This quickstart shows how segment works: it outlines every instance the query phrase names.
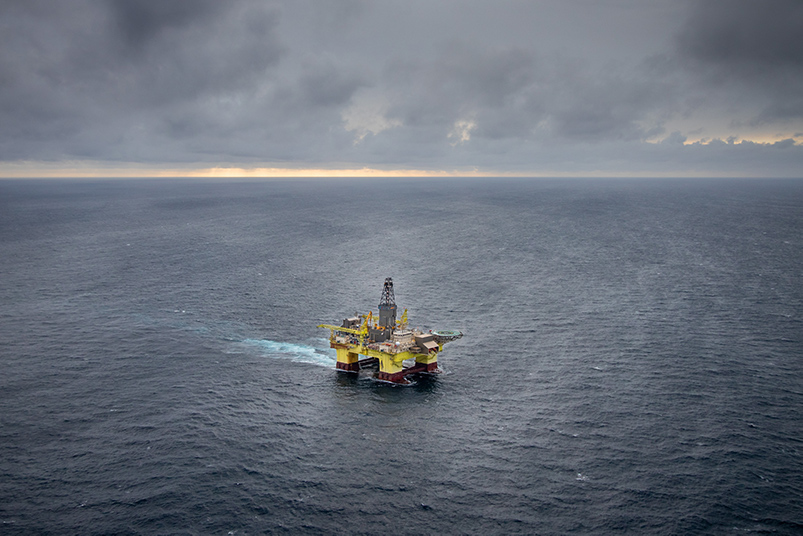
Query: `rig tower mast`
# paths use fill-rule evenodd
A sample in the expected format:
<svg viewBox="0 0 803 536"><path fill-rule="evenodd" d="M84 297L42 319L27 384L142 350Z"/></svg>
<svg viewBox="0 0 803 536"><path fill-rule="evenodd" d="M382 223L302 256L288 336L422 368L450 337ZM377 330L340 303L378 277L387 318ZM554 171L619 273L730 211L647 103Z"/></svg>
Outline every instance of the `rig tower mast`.
<svg viewBox="0 0 803 536"><path fill-rule="evenodd" d="M388 277L385 280L382 294L379 305L379 326L386 328L396 328L396 317L397 307L395 301L392 278Z"/></svg>

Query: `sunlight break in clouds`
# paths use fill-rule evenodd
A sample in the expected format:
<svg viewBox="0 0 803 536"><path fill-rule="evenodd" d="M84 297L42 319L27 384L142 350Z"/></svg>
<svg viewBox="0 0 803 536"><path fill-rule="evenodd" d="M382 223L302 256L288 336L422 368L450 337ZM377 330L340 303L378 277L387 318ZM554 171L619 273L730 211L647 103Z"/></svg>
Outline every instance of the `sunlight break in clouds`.
<svg viewBox="0 0 803 536"><path fill-rule="evenodd" d="M476 122L472 120L462 120L455 122L454 127L447 137L450 139L454 138L456 140L450 144L455 147L458 144L463 144L471 139L471 131L477 127Z"/></svg>
<svg viewBox="0 0 803 536"><path fill-rule="evenodd" d="M369 133L376 135L391 128L401 126L401 121L394 119L388 119L386 116L388 105L384 98L380 96L363 94L351 105L342 112L341 116L345 124L345 129L356 134L354 145L359 144Z"/></svg>

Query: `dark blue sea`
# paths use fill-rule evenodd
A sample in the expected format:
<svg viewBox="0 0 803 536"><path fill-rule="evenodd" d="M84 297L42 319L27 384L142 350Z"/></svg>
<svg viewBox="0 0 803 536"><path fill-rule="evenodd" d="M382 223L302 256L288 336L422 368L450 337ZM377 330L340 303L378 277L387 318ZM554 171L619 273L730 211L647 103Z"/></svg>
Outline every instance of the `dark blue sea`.
<svg viewBox="0 0 803 536"><path fill-rule="evenodd" d="M803 534L803 180L426 179L298 180L250 181L162 180L67 181L0 180L0 535L188 534ZM439 360L444 373L400 387L336 371L327 331L315 326L377 308L385 277L394 278L396 301L415 327L463 330L465 337L446 346Z"/></svg>

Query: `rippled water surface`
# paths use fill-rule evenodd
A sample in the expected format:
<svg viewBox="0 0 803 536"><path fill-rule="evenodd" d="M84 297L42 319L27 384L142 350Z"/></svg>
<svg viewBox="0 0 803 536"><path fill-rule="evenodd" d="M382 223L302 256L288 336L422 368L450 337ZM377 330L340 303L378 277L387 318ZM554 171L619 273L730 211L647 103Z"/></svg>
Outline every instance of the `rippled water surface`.
<svg viewBox="0 0 803 536"><path fill-rule="evenodd" d="M597 534L800 534L803 530L803 182L764 180L282 181L226 183L195 181L0 181L0 534L43 534L486 533ZM448 345L440 360L444 373L403 388L337 372L325 331L314 326L377 307L384 277L394 277L397 302L417 327L462 330L465 338Z"/></svg>

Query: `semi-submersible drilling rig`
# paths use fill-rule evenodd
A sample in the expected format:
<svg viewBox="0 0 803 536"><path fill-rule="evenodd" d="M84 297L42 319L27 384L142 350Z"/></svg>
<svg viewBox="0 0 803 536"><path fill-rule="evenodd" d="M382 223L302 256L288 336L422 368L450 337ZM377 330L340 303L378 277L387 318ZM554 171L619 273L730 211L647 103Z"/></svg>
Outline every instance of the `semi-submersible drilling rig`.
<svg viewBox="0 0 803 536"><path fill-rule="evenodd" d="M337 369L348 372L358 372L363 368L378 366L377 379L395 383L409 383L406 377L411 374L440 372L437 361L438 354L446 343L461 338L463 333L456 331L425 331L418 329L409 329L407 325L407 312L406 308L398 321L392 278L386 278L379 306L379 318L375 324L372 312L362 316L357 313L352 317L344 319L341 326L323 324L317 327L330 329L330 347L337 349ZM414 359L415 363L406 367L403 362ZM366 358L360 360L360 354Z"/></svg>

